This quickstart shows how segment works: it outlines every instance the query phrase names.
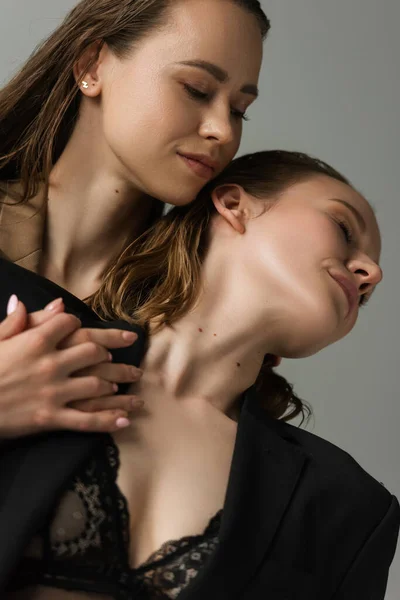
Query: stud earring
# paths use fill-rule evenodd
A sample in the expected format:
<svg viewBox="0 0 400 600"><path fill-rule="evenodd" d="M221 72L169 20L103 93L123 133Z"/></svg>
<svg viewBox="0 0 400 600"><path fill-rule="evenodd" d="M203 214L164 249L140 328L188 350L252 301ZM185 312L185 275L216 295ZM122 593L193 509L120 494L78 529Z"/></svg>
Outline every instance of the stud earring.
<svg viewBox="0 0 400 600"><path fill-rule="evenodd" d="M82 81L82 86L84 89L88 89L89 86L87 82L86 81Z"/></svg>

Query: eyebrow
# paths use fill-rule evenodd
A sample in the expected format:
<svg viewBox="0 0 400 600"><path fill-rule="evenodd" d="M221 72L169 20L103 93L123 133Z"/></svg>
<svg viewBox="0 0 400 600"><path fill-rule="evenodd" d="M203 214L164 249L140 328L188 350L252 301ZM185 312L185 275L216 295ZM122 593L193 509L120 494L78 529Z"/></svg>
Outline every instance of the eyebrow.
<svg viewBox="0 0 400 600"><path fill-rule="evenodd" d="M340 203L348 208L352 213L356 219L361 230L364 233L367 229L365 220L361 213L352 205L346 201L341 199L336 198L332 198L329 200Z"/></svg>
<svg viewBox="0 0 400 600"><path fill-rule="evenodd" d="M230 80L228 73L220 67L212 63L206 61L200 60L190 60L186 61L183 61L176 64L198 68L204 70L213 76L219 83L224 83ZM258 98L259 92L258 87L253 84L246 84L239 90L243 93L252 95Z"/></svg>

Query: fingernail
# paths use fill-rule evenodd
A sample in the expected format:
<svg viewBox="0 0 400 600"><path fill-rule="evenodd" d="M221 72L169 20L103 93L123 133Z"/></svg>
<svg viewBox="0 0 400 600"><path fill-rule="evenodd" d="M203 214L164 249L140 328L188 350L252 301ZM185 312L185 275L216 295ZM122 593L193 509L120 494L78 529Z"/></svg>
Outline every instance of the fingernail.
<svg viewBox="0 0 400 600"><path fill-rule="evenodd" d="M125 428L129 426L130 425L130 421L127 418L121 417L116 420L116 426L119 428Z"/></svg>
<svg viewBox="0 0 400 600"><path fill-rule="evenodd" d="M118 384L114 383L113 382L113 386L112 386L114 391L117 392L118 390Z"/></svg>
<svg viewBox="0 0 400 600"><path fill-rule="evenodd" d="M111 353L109 351L108 356L108 360L111 361L113 360L113 357Z"/></svg>
<svg viewBox="0 0 400 600"><path fill-rule="evenodd" d="M143 374L143 371L141 369L134 367L132 367L132 376L136 378L140 378Z"/></svg>
<svg viewBox="0 0 400 600"><path fill-rule="evenodd" d="M124 331L122 334L122 338L127 342L132 343L137 339L137 334L132 332Z"/></svg>
<svg viewBox="0 0 400 600"><path fill-rule="evenodd" d="M138 398L133 398L131 402L132 407L136 409L136 408L140 408L144 406L144 401L142 400L136 399Z"/></svg>
<svg viewBox="0 0 400 600"><path fill-rule="evenodd" d="M51 311L58 307L62 302L63 300L62 298L58 298L46 306L44 310L49 311Z"/></svg>
<svg viewBox="0 0 400 600"><path fill-rule="evenodd" d="M10 296L7 306L7 315L11 315L16 309L18 305L18 297L14 294Z"/></svg>

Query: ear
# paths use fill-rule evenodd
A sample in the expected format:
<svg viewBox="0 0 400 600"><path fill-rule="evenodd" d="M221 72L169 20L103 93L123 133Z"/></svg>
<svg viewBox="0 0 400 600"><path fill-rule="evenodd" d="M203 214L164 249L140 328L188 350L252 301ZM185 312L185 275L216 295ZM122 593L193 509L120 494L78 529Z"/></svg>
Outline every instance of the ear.
<svg viewBox="0 0 400 600"><path fill-rule="evenodd" d="M82 93L88 97L95 97L99 95L101 91L101 80L99 74L99 66L107 49L106 45L101 46L101 42L95 42L88 47L75 65L73 71L74 77Z"/></svg>
<svg viewBox="0 0 400 600"><path fill-rule="evenodd" d="M211 198L217 211L234 230L241 234L245 233L246 229L245 225L249 217L246 198L248 196L241 186L234 184L224 184L218 187L211 193Z"/></svg>

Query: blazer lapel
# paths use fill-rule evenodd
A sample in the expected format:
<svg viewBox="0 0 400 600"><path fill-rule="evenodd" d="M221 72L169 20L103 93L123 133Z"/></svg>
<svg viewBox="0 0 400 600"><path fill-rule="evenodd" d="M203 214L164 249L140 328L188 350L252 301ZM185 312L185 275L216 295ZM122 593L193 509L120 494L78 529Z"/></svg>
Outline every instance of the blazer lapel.
<svg viewBox="0 0 400 600"><path fill-rule="evenodd" d="M24 437L12 440L0 441L0 531L2 535L0 542L0 594L11 571L29 540L42 524L50 512L60 491L81 463L94 452L97 445L107 440L108 434L82 433L70 431L56 431L38 435ZM67 291L48 280L8 261L0 258L0 280L2 284L2 293L0 297L0 319L4 318L7 298L14 292L25 302L29 312L40 309L46 304L59 296L63 297L67 312L75 313L82 321L83 326L102 328L116 327L135 331L138 335L136 342L130 347L111 350L116 362L124 362L138 366L145 351L146 333L142 328L129 325L123 321L103 322L80 300Z"/></svg>
<svg viewBox="0 0 400 600"><path fill-rule="evenodd" d="M308 456L297 446L285 439L282 423L268 417L259 406L256 392L252 388L246 392L239 421L227 488L219 537L220 543L204 567L181 594L180 600L215 600L240 598L247 584L265 558L298 482ZM19 504L23 505L23 477L32 471L33 465L46 464L46 477L43 472L43 481L49 481L49 487L42 487L37 493L39 497L33 503L33 512L40 510L36 517L42 518L49 506L44 497L51 499L68 472L72 472L78 463L92 451L98 437L66 432L58 433L44 436L42 449L40 444L31 449L29 437L14 446L15 462L20 464L22 452L24 468L19 473L20 485L14 485L15 470L10 470L9 454L6 462L2 463L4 456L0 453L0 523L5 531L10 510L2 510ZM22 270L18 267L0 259L4 285L7 281L15 293L17 282L30 277L32 286L38 285L49 299L63 295L71 312L76 312L86 325L93 314L81 301L66 292L60 295L58 286L26 271L21 280ZM30 531L24 530L15 536L15 543L12 548L0 547L0 581L29 537ZM132 346L139 355L135 357L138 361L144 350L145 335L140 344L136 343ZM25 522L37 522L27 516L32 507L32 498L28 498L27 511ZM4 493L9 489L17 490L17 497ZM56 465L47 464L48 457L55 457ZM31 304L26 298L30 310L37 308ZM60 472L60 481L54 476ZM55 452L49 451L53 443Z"/></svg>
<svg viewBox="0 0 400 600"><path fill-rule="evenodd" d="M302 450L285 440L280 431L281 423L268 417L258 405L256 392L252 387L246 394L239 421L219 536L220 542L209 561L187 588L181 594L183 600L220 600L224 598L234 599L240 597L248 582L266 556L307 461L307 456Z"/></svg>

